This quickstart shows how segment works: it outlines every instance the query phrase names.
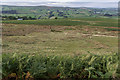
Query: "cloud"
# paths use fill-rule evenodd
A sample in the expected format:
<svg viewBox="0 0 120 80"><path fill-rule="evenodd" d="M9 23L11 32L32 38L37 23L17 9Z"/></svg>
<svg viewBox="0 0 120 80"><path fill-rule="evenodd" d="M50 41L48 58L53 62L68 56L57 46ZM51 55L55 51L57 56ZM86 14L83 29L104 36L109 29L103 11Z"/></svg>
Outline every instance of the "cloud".
<svg viewBox="0 0 120 80"><path fill-rule="evenodd" d="M79 0L49 0L47 1L54 2L72 2L81 1Z"/></svg>
<svg viewBox="0 0 120 80"><path fill-rule="evenodd" d="M28 1L24 0L3 0L0 2L45 2L49 0L26 0Z"/></svg>
<svg viewBox="0 0 120 80"><path fill-rule="evenodd" d="M23 6L51 6L66 7L95 7L104 8L113 7L117 7L117 5L118 7L117 2L119 2L119 0L2 0L0 4L1 5L8 5Z"/></svg>
<svg viewBox="0 0 120 80"><path fill-rule="evenodd" d="M3 0L0 2L119 2L119 0L26 0L28 1L24 0Z"/></svg>
<svg viewBox="0 0 120 80"><path fill-rule="evenodd" d="M63 7L87 7L100 8L117 8L118 7L118 3L116 2L8 2L10 3L6 2L4 2L1 4L0 5L9 5L22 6L50 6Z"/></svg>

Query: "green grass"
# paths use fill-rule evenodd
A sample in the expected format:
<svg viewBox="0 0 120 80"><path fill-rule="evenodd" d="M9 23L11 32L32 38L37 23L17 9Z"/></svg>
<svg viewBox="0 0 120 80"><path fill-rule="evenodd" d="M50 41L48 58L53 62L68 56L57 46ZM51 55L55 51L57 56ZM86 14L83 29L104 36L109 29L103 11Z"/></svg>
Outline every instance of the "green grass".
<svg viewBox="0 0 120 80"><path fill-rule="evenodd" d="M117 23L107 22L99 22L93 25L95 26L99 26L110 27L118 27L118 24Z"/></svg>
<svg viewBox="0 0 120 80"><path fill-rule="evenodd" d="M73 19L77 20L75 19L79 20L88 21L95 21L96 23L96 21L109 22L117 22L119 20L117 18L113 19L114 18L98 18L90 17L86 18L85 17L81 18L71 18Z"/></svg>
<svg viewBox="0 0 120 80"><path fill-rule="evenodd" d="M110 28L105 28L106 30L111 31L120 31L120 29L118 29L112 28L114 29Z"/></svg>
<svg viewBox="0 0 120 80"><path fill-rule="evenodd" d="M54 19L48 19L34 20L20 20L22 21L16 20L7 20L6 22L6 20L1 23L5 23L9 24L7 23L12 24L27 24L42 25L57 26L94 26L109 27L118 27L118 20L117 19L105 18L70 18L68 19L56 19L58 20Z"/></svg>
<svg viewBox="0 0 120 80"><path fill-rule="evenodd" d="M24 20L20 21L14 20L10 21L12 20L8 21L3 21L3 23L7 23L18 24L33 24L42 25L46 25L59 26L75 26L80 25L78 26L83 25L88 25L90 24L86 22L82 22L72 21L68 19L61 19L55 20L45 19L43 20Z"/></svg>
<svg viewBox="0 0 120 80"><path fill-rule="evenodd" d="M30 34L25 34L25 36L19 36L19 35L3 37L3 53L12 53L10 52L19 53L36 53L40 52L42 54L53 54L57 55L57 54L62 55L66 55L83 54L87 54L88 52L86 51L89 51L95 54L101 54L99 55L105 54L109 54L116 53L118 51L117 44L118 38L116 37L98 37L92 36L91 39L89 37L91 36L87 36L83 35L82 37L82 33L80 33L74 30L73 31L69 30L65 30L67 31L57 32L49 32L43 33L45 32L38 32L40 33L35 32ZM32 28L33 30L35 29L33 28Z"/></svg>

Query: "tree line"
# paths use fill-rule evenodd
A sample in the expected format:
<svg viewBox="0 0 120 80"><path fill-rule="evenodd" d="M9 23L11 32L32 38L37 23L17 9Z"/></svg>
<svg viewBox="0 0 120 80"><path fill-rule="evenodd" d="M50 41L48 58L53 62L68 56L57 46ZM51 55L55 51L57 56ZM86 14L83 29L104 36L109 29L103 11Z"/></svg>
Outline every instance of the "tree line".
<svg viewBox="0 0 120 80"><path fill-rule="evenodd" d="M35 20L37 19L30 16L21 16L23 17L19 16L18 17L12 16L2 16L2 20Z"/></svg>

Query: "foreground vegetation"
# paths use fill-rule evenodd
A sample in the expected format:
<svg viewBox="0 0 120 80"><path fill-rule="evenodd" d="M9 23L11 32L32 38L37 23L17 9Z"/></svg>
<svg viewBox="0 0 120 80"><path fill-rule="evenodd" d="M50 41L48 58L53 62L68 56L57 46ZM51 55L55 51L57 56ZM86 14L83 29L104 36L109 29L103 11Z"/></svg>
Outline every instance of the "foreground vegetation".
<svg viewBox="0 0 120 80"><path fill-rule="evenodd" d="M23 79L21 80L28 79L36 79L41 78L52 79L69 78L75 79L78 78L109 78L107 79L114 78L119 78L120 76L120 72L118 66L118 62L119 62L118 58L118 54L106 55L101 56L97 55L95 55L90 53L86 55L66 56L60 56L54 55L54 56L35 54L15 54L3 54L2 67L3 65L3 78L7 80L10 79L14 78L19 79Z"/></svg>

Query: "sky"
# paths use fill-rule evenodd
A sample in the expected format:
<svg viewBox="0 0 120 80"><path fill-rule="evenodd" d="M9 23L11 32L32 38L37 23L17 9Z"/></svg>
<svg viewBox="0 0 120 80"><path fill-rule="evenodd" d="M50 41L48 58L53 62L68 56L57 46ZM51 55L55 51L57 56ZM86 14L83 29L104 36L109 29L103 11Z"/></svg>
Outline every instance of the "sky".
<svg viewBox="0 0 120 80"><path fill-rule="evenodd" d="M119 0L28 0L27 2L119 2ZM2 0L2 2L25 2L27 1L25 0Z"/></svg>
<svg viewBox="0 0 120 80"><path fill-rule="evenodd" d="M119 0L26 0L28 1L24 0L3 0L1 1L0 2L1 2L0 5L8 5L23 6L50 6L65 7L87 7L102 8L117 8L118 6L118 4Z"/></svg>

